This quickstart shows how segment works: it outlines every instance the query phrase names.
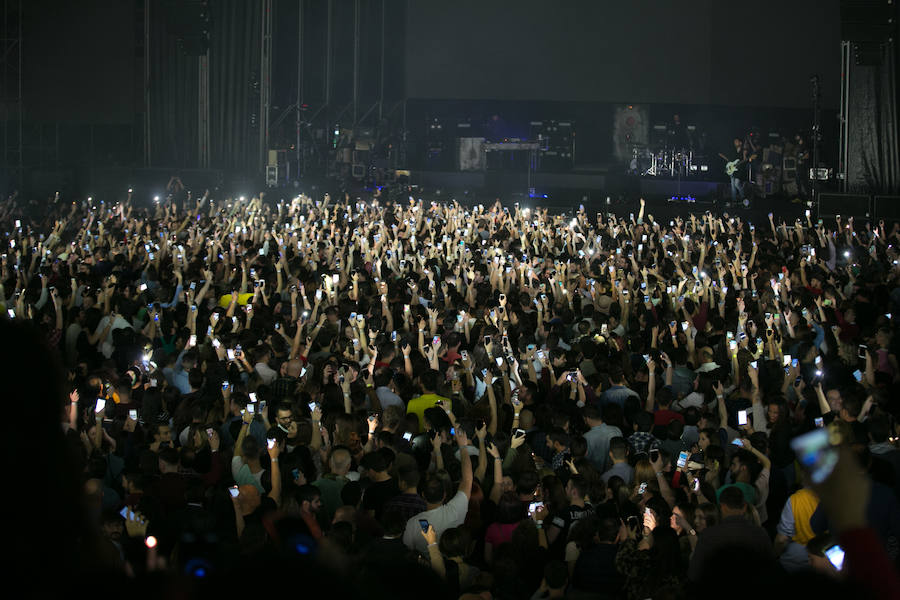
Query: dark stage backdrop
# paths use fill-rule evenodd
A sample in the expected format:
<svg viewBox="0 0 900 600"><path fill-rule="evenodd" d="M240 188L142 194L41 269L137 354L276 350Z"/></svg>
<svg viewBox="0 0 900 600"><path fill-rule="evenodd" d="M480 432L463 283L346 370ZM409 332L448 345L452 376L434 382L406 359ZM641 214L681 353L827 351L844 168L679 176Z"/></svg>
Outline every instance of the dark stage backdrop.
<svg viewBox="0 0 900 600"><path fill-rule="evenodd" d="M22 4L24 12L23 35L23 77L25 117L29 122L52 122L106 124L132 124L136 110L135 88L141 84L135 80L134 0L79 0L75 2L62 2L58 0L25 0Z"/></svg>
<svg viewBox="0 0 900 600"><path fill-rule="evenodd" d="M407 93L410 98L533 100L702 104L772 107L802 107L810 105L809 76L817 72L822 78L824 107L838 106L840 50L839 0L759 0L752 2L708 0L562 0L457 0L451 3L409 1L407 16Z"/></svg>

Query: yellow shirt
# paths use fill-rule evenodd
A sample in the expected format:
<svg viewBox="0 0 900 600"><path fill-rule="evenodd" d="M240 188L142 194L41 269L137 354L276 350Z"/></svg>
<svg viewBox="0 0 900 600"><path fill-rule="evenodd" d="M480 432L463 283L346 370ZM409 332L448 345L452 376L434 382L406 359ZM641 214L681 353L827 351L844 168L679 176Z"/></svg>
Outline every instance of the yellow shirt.
<svg viewBox="0 0 900 600"><path fill-rule="evenodd" d="M238 293L238 305L245 305L252 300L254 293ZM232 300L232 294L228 294L222 296L219 301L219 306L227 309L230 305Z"/></svg>
<svg viewBox="0 0 900 600"><path fill-rule="evenodd" d="M433 394L424 394L409 401L407 408L407 414L415 414L418 418L418 433L424 432L424 413L426 409L434 407L439 400L449 404L449 399Z"/></svg>
<svg viewBox="0 0 900 600"><path fill-rule="evenodd" d="M803 545L809 542L815 535L810 524L810 520L818 505L819 501L818 497L809 488L803 488L794 493L790 498L792 512L794 519L794 532L793 541Z"/></svg>

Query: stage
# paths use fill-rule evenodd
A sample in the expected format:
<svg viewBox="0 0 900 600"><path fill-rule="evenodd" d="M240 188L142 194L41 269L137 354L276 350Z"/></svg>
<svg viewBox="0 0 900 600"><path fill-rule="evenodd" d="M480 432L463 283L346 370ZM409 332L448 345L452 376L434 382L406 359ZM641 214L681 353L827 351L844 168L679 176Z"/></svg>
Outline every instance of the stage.
<svg viewBox="0 0 900 600"><path fill-rule="evenodd" d="M451 193L485 194L500 196L531 196L539 198L563 197L569 199L581 197L610 199L639 198L665 200L673 198L690 198L700 202L713 202L723 198L728 192L727 182L698 178L675 179L664 177L645 177L614 172L597 167L577 170L565 173L536 172L530 175L526 172L498 171L453 172L443 171L413 171L410 180L412 184L429 189L439 189Z"/></svg>

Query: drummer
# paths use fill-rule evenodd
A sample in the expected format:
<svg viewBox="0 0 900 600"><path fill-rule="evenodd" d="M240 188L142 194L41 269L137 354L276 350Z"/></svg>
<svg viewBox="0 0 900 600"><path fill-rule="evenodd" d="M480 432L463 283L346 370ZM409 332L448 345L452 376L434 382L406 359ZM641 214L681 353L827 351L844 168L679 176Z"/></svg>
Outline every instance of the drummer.
<svg viewBox="0 0 900 600"><path fill-rule="evenodd" d="M667 131L667 146L677 151L685 151L689 146L687 131L680 119L680 115L676 113L672 117L672 121L669 125Z"/></svg>

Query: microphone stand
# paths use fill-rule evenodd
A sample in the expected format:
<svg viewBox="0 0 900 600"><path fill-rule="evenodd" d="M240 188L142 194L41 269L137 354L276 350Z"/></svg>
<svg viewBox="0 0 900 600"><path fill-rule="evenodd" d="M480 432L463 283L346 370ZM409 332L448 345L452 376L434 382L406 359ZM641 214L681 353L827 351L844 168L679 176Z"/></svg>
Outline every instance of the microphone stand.
<svg viewBox="0 0 900 600"><path fill-rule="evenodd" d="M818 203L819 179L818 175L819 157L819 145L821 140L820 121L820 88L818 75L814 75L809 79L812 87L813 112L812 145L812 164L811 201Z"/></svg>

